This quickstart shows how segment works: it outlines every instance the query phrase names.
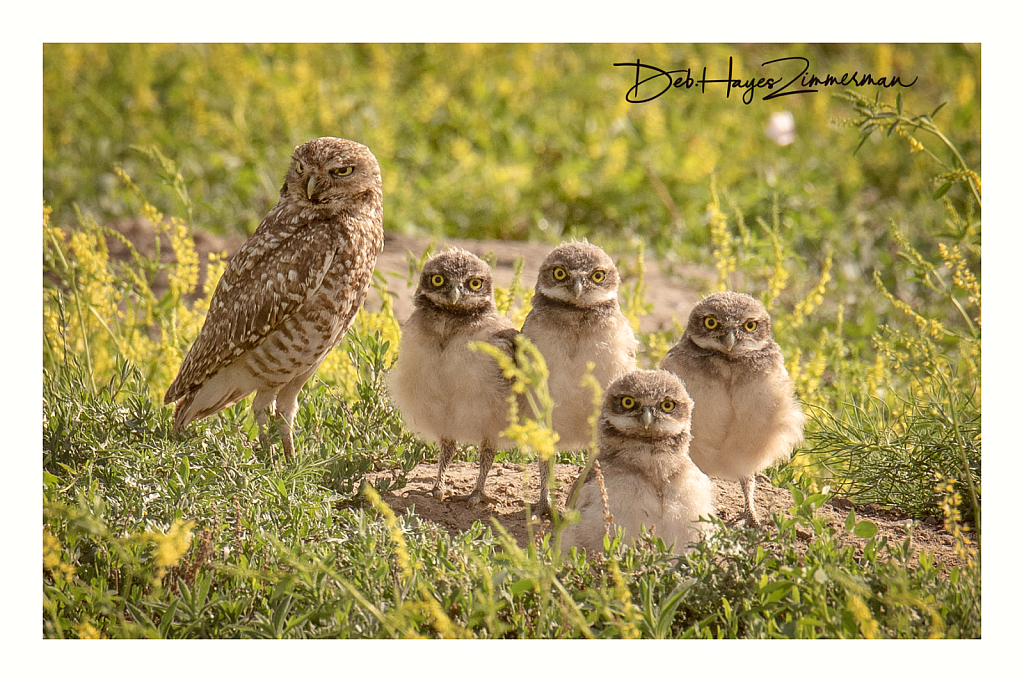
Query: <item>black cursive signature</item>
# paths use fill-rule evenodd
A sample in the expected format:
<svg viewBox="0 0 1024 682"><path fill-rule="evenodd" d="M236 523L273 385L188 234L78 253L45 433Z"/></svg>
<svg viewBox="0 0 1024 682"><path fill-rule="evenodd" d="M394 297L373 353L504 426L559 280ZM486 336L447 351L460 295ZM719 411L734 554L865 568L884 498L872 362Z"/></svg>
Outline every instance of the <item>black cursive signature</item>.
<svg viewBox="0 0 1024 682"><path fill-rule="evenodd" d="M899 76L893 76L877 78L870 74L844 73L840 78L828 74L823 78L808 73L810 61L803 57L786 57L765 62L760 66L779 65L772 68L785 71L781 75L773 71L773 75L743 79L734 76L733 59L730 55L727 78L708 78L706 66L702 68L699 78L695 78L690 68L679 69L667 71L655 66L642 63L640 59L633 63L616 63L612 65L635 68L634 85L626 91L626 101L633 103L651 102L673 88L684 88L688 90L700 86L700 94L705 94L708 85L725 84L726 97L731 96L733 89L741 90L743 104L751 104L758 90L763 88L768 90L761 99L767 101L780 96L814 93L819 91L817 87L860 87L872 85L888 88L893 87L911 87L918 81L917 76L910 83L903 83ZM787 71L782 65L787 62L798 62L791 65L793 69Z"/></svg>

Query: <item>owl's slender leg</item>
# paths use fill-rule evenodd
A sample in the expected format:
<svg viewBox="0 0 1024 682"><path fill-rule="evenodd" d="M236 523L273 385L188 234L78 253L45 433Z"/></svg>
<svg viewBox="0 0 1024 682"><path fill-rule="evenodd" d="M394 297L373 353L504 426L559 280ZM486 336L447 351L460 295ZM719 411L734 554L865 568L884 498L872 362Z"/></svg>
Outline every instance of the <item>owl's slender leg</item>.
<svg viewBox="0 0 1024 682"><path fill-rule="evenodd" d="M291 410L286 412L280 410L280 401L278 401L278 410L275 416L280 420L278 426L281 436L283 451L286 460L291 460L294 456L294 447L292 431L292 423L297 406L297 400Z"/></svg>
<svg viewBox="0 0 1024 682"><path fill-rule="evenodd" d="M762 522L755 503L754 494L756 483L756 473L749 476L740 478L740 482L742 490L744 502L744 511L743 518L748 526L755 527L761 527Z"/></svg>
<svg viewBox="0 0 1024 682"><path fill-rule="evenodd" d="M455 441L442 439L440 442L438 474L431 492L432 496L439 500L444 500L447 494L446 471L456 452L456 445Z"/></svg>
<svg viewBox="0 0 1024 682"><path fill-rule="evenodd" d="M551 517L551 507L549 487L549 478L551 475L551 461L538 458L538 463L540 475L540 497L533 514L536 518Z"/></svg>
<svg viewBox="0 0 1024 682"><path fill-rule="evenodd" d="M283 448L286 460L291 460L294 456L293 429L293 422L298 406L298 395L305 383L315 371L319 363L310 370L297 377L281 388L277 396L276 405L276 415L283 420L280 426Z"/></svg>
<svg viewBox="0 0 1024 682"><path fill-rule="evenodd" d="M276 397L273 391L266 390L258 390L254 398L252 406L257 424L258 428L258 434L261 446L272 453L272 439L269 432L269 420L271 412L275 409L275 405Z"/></svg>
<svg viewBox="0 0 1024 682"><path fill-rule="evenodd" d="M484 441L480 447L480 455L478 479L472 493L468 496L467 501L468 505L472 507L482 503L491 503L496 500L486 495L485 490L485 486L486 478L496 456L496 448L488 442Z"/></svg>

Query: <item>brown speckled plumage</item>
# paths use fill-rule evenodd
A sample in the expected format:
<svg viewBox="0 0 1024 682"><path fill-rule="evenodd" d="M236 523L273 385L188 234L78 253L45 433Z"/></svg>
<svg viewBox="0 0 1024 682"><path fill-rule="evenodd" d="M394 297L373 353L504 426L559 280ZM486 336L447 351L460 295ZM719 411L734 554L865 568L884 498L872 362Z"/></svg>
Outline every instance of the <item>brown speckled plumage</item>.
<svg viewBox="0 0 1024 682"><path fill-rule="evenodd" d="M377 160L365 145L326 136L296 147L281 190L279 202L230 261L214 293L207 319L166 394L165 403L176 402L174 427L179 430L194 420L209 416L256 391L253 406L264 438L271 411L283 419L282 438L286 457L294 453L291 431L299 391L350 326L367 293L376 259L383 248L381 176Z"/></svg>

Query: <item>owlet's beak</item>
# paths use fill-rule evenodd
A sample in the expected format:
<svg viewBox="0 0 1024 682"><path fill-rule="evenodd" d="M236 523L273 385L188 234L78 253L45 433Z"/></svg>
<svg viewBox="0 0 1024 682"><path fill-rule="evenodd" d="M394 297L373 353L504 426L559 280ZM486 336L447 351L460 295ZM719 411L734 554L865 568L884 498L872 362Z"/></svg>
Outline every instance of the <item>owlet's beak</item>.
<svg viewBox="0 0 1024 682"><path fill-rule="evenodd" d="M453 303L457 303L461 296L461 287L455 286L450 289L448 293L449 300Z"/></svg>
<svg viewBox="0 0 1024 682"><path fill-rule="evenodd" d="M576 278L573 283L572 290L573 296L578 299L581 295L583 290L583 283L582 278Z"/></svg>
<svg viewBox="0 0 1024 682"><path fill-rule="evenodd" d="M652 408L649 406L643 408L641 412L640 418L645 430L649 428L653 421L653 415Z"/></svg>
<svg viewBox="0 0 1024 682"><path fill-rule="evenodd" d="M317 201L317 177L315 173L311 174L307 182L306 188L307 198L311 201Z"/></svg>
<svg viewBox="0 0 1024 682"><path fill-rule="evenodd" d="M735 345L736 341L736 335L734 330L730 330L722 339L722 343L726 350L727 351L731 351Z"/></svg>

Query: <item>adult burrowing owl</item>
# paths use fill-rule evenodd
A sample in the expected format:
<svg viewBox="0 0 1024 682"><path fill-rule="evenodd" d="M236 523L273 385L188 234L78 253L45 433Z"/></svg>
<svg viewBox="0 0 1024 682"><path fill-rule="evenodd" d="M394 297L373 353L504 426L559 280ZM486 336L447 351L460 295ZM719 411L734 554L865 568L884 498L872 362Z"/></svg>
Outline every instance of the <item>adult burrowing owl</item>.
<svg viewBox="0 0 1024 682"><path fill-rule="evenodd" d="M692 310L684 336L666 355L660 366L681 377L694 402L691 458L707 475L741 482L744 499L744 517L750 525L759 526L761 521L754 499L755 475L772 464L786 459L801 441L805 417L794 397L792 385L779 347L771 336L770 317L761 303L748 295L730 292L717 292L704 299Z"/></svg>
<svg viewBox="0 0 1024 682"><path fill-rule="evenodd" d="M617 377L636 369L637 338L620 310L617 296L619 277L613 261L600 247L582 241L562 244L549 253L540 267L531 309L521 331L533 342L544 357L549 371L549 390L554 403L553 428L559 435L558 448L563 451L589 447L592 431L588 419L593 414L593 390L580 384L589 362L594 362L593 374L603 390ZM537 511L538 515L551 513L548 487L549 465L540 461L541 491Z"/></svg>
<svg viewBox="0 0 1024 682"><path fill-rule="evenodd" d="M598 461L602 472L609 510L616 526L622 527L626 540L638 536L642 525L682 552L685 545L696 540L702 528L697 518L714 516L715 494L713 483L689 458L692 401L676 376L663 370L637 370L611 383L606 393L599 421ZM568 528L563 537L566 546L582 546L590 552L602 551L605 532L605 511L599 484L593 470L581 486L575 507L581 512L580 522Z"/></svg>
<svg viewBox="0 0 1024 682"><path fill-rule="evenodd" d="M177 402L174 413L174 429L179 430L192 421L215 413L256 391L253 407L262 440L266 440L271 410L280 418L284 453L289 459L293 454L292 424L301 388L348 329L365 298L378 253L383 249L381 176L377 160L366 146L346 140L324 136L295 148L277 203L253 234L230 260L217 286L204 325L165 396L164 403Z"/></svg>
<svg viewBox="0 0 1024 682"><path fill-rule="evenodd" d="M496 310L490 269L486 263L467 251L456 248L432 258L424 265L414 299L415 310L403 328L400 354L390 378L391 395L410 429L422 437L439 442L439 468L431 494L442 500L447 495L446 470L454 455L457 441L480 443L479 473L475 488L467 499L471 506L490 499L485 494L485 481L494 459L500 432L508 426L510 384L492 357L466 346L471 341L487 342L512 355L517 331L511 322Z"/></svg>

